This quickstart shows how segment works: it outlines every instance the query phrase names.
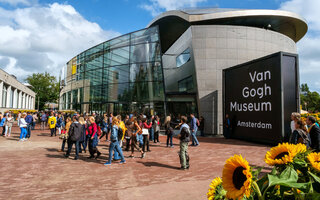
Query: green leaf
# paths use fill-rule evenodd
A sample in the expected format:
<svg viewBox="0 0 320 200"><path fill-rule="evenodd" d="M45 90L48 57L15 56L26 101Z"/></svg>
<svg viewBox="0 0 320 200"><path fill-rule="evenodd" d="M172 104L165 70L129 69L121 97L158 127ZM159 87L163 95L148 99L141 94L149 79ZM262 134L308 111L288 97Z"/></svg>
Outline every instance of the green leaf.
<svg viewBox="0 0 320 200"><path fill-rule="evenodd" d="M308 172L313 178L316 182L320 183L320 178L316 175L309 171Z"/></svg>

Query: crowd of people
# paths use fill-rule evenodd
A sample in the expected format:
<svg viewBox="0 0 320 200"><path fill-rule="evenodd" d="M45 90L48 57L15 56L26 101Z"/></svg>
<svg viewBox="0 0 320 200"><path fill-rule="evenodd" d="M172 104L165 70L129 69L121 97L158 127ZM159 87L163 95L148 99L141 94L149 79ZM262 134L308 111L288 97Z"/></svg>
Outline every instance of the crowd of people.
<svg viewBox="0 0 320 200"><path fill-rule="evenodd" d="M65 153L64 156L68 158L72 151L72 147L75 146L75 155L74 159L78 160L79 156L82 152L86 153L88 148L90 155L87 159L97 159L102 155L98 147L101 140L105 139L109 144L109 157L105 164L106 166L111 165L112 161L119 161L120 165L126 163L123 151L131 152L129 158L136 158L135 151L139 153L138 157L142 158L146 157L147 152L151 152L150 143L156 144L160 142L159 138L162 127L167 138L166 143L167 148L174 148L173 137L177 136L180 140L180 157L181 169L189 169L188 145L191 137L192 146L199 146L199 142L197 138L197 133L198 129L203 136L204 120L202 116L199 121L193 114L189 115L190 120L185 116L179 116L179 120L171 120L171 116L167 116L162 124L159 116L151 116L132 114L123 116L119 115L115 116L111 113L106 113L102 115L94 113L91 115L74 113L74 114L51 112L29 113L21 113L20 111L16 117L21 131L19 141L23 142L28 140L31 136L31 132L34 128L36 123L39 122L41 130L49 128L51 138L58 135L62 142L59 151ZM9 137L11 133L11 129L14 119L13 114L9 112L2 115L0 112L0 126L4 127L3 130L4 137ZM180 131L175 135L175 129Z"/></svg>
<svg viewBox="0 0 320 200"><path fill-rule="evenodd" d="M320 152L320 130L318 122L317 122L315 117L311 116L306 117L306 122L305 122L301 119L301 115L295 112L291 114L291 120L292 118L291 125L291 133L289 138L289 142L294 144L301 143L305 144L308 148L311 147L314 151L319 152Z"/></svg>

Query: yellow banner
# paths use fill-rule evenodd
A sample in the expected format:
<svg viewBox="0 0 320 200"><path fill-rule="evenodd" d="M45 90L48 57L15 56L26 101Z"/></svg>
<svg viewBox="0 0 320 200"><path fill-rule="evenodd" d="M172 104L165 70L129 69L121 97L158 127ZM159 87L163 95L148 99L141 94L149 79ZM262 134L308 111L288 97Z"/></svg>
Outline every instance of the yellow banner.
<svg viewBox="0 0 320 200"><path fill-rule="evenodd" d="M76 74L77 68L76 64L75 66L74 64L72 67L72 75L75 74Z"/></svg>

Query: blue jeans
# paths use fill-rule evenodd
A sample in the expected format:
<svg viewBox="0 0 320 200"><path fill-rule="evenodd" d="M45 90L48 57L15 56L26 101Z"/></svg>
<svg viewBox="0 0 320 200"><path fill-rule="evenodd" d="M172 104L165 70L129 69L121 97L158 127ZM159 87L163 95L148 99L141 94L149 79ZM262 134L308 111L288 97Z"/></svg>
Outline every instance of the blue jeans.
<svg viewBox="0 0 320 200"><path fill-rule="evenodd" d="M121 161L125 161L122 150L120 146L118 141L114 141L116 142L111 142L109 148L109 158L108 163L111 163L113 155L113 151L117 151L118 152L121 159Z"/></svg>
<svg viewBox="0 0 320 200"><path fill-rule="evenodd" d="M143 144L143 135L141 134L142 135L137 134L136 136L137 138L138 143L139 141L139 143L140 148Z"/></svg>
<svg viewBox="0 0 320 200"><path fill-rule="evenodd" d="M116 150L114 154L114 159L116 160L120 160L121 158L120 159L119 154ZM122 147L122 141L119 141L119 145L121 149Z"/></svg>
<svg viewBox="0 0 320 200"><path fill-rule="evenodd" d="M167 137L167 147L169 146L169 142L170 140L170 145L172 148L173 144L172 139L173 139L173 135L172 134L168 134Z"/></svg>
<svg viewBox="0 0 320 200"><path fill-rule="evenodd" d="M27 129L26 128L22 128L21 126L20 131L21 129L20 139L24 139L26 137L27 133Z"/></svg>
<svg viewBox="0 0 320 200"><path fill-rule="evenodd" d="M195 128L191 134L192 138L192 145L198 145L199 143L196 136L197 131L197 127L196 130Z"/></svg>
<svg viewBox="0 0 320 200"><path fill-rule="evenodd" d="M30 138L31 134L31 130L32 124L33 123L27 125L27 133L26 137L29 138Z"/></svg>
<svg viewBox="0 0 320 200"><path fill-rule="evenodd" d="M32 122L31 125L31 130L35 130L35 128L36 122Z"/></svg>
<svg viewBox="0 0 320 200"><path fill-rule="evenodd" d="M151 128L149 130L149 140L152 141L154 140L154 130L155 129Z"/></svg>
<svg viewBox="0 0 320 200"><path fill-rule="evenodd" d="M69 156L71 152L73 144L75 144L76 151L76 155L75 158L78 158L79 156L79 141L72 141L68 139L68 150L66 154L66 156Z"/></svg>

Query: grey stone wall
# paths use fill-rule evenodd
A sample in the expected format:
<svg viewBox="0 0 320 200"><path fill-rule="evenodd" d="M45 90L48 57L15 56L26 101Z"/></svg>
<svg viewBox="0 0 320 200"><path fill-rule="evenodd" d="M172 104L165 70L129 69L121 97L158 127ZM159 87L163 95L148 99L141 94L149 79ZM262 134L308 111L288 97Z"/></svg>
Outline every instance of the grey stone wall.
<svg viewBox="0 0 320 200"><path fill-rule="evenodd" d="M196 25L191 26L192 36L192 42L198 89L198 102L200 115L203 115L206 120L205 127L205 134L222 134L223 118L222 85L222 70L257 58L281 51L292 53L297 53L296 45L294 41L285 35L273 31L258 28L237 26L215 25Z"/></svg>

